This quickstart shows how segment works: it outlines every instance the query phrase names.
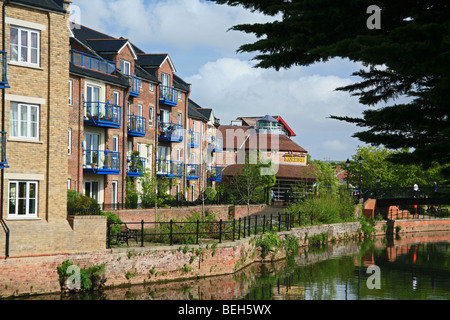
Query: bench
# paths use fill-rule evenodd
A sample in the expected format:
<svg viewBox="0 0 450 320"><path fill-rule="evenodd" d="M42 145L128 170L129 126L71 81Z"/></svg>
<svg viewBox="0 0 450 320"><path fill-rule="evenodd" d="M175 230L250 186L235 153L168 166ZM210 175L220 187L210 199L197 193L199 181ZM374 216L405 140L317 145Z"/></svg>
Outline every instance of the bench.
<svg viewBox="0 0 450 320"><path fill-rule="evenodd" d="M138 230L136 229L132 229L128 228L127 224L124 223L124 225L122 229L117 235L117 240L116 238L117 243L124 241L128 246L128 240L131 239L135 239L137 244L138 242Z"/></svg>

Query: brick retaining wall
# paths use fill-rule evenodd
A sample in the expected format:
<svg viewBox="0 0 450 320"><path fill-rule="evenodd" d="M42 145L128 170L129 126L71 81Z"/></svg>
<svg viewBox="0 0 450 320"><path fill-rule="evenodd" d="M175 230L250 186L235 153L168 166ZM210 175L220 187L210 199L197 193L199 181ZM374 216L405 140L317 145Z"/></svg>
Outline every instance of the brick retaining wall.
<svg viewBox="0 0 450 320"><path fill-rule="evenodd" d="M0 260L0 298L14 295L58 292L60 289L58 279L57 268L63 261L68 260L83 267L87 267L104 263L108 286L117 286L127 284L140 284L163 280L184 279L215 275L230 274L256 261L261 261L260 253L255 246L254 236L237 241L219 244L215 247L203 245L192 245L186 246L182 245L136 248L120 248L100 251L4 259ZM328 239L349 236L359 231L359 222L295 228L291 231L278 233L281 239L287 234L293 234L301 240L300 245L305 244L305 238L318 234L327 233ZM450 219L434 221L396 221L397 225L402 225L402 232L435 230L442 229L450 231ZM285 255L282 249L274 255L270 255L272 259L282 259ZM377 226L378 234L384 234L381 221Z"/></svg>

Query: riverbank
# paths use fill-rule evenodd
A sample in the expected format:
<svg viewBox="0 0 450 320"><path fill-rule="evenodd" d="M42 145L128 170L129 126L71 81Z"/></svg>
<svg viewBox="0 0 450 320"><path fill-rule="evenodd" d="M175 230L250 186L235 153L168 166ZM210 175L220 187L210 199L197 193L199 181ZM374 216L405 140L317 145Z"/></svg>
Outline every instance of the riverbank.
<svg viewBox="0 0 450 320"><path fill-rule="evenodd" d="M286 249L290 250L283 241L288 236L295 237L298 247L309 245L310 240L318 237L327 241L337 241L359 235L362 230L359 222L302 227L283 232L277 233L280 244L268 254L263 252L256 242L261 236L254 236L232 242L219 244L146 247L142 248L118 248L102 251L40 256L11 258L0 261L0 272L1 278L0 297L54 293L60 291L60 285L58 279L57 267L67 260L81 267L87 267L104 264L105 268L106 286L110 287L125 286L183 279L194 279L219 275L233 274L249 265L266 260L275 261L286 257ZM450 232L450 219L440 219L438 220L414 221L416 220L379 222L375 225L376 234L383 235L391 231L400 233L434 231L441 230Z"/></svg>

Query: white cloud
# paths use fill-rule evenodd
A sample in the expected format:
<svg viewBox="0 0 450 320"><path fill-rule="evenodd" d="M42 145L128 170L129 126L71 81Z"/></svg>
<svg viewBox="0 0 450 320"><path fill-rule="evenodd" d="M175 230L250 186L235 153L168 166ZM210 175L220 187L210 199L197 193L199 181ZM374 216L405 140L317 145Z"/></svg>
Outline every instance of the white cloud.
<svg viewBox="0 0 450 320"><path fill-rule="evenodd" d="M354 132L355 128L339 121L329 119L329 115L361 116L361 108L356 99L351 97L348 93L336 91L337 87L350 84L352 80L331 75L325 76L308 73L308 69L302 68L292 68L288 70L277 71L270 69L253 68L252 63L234 58L221 58L214 62L209 62L200 68L198 73L184 80L192 84L192 99L204 107L210 107L214 108L216 116L220 118L222 124L229 124L231 120L239 116L263 116L267 114L280 115L284 118L298 136L294 140L315 156L321 158L328 152L331 158L341 152L351 152L355 147L340 141L348 140Z"/></svg>
<svg viewBox="0 0 450 320"><path fill-rule="evenodd" d="M240 45L255 40L254 36L234 31L226 32L230 27L242 23L266 22L275 19L238 7L232 7L225 5L218 5L212 2L196 0L177 0L155 1L133 0L73 0L73 4L81 7L81 24L88 22L90 27L101 30L107 30L114 32L117 37L122 36L130 39L139 46L163 44L180 48L184 50L191 50L196 47L207 47L222 52L235 52Z"/></svg>

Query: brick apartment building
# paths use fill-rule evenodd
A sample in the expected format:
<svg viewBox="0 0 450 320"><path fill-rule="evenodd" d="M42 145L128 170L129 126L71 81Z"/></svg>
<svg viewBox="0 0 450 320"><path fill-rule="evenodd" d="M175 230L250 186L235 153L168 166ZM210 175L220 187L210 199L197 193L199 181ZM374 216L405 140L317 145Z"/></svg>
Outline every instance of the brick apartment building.
<svg viewBox="0 0 450 320"><path fill-rule="evenodd" d="M231 176L237 173L247 160L245 156L257 150L261 151L261 156L266 159L272 161L273 167L276 173L276 184L273 188L276 201L284 201L287 189L292 193L298 185L303 187L305 192L311 192L315 179L314 167L308 165L308 152L292 140L296 135L286 122L281 116L273 116L267 115L263 117L239 117L229 125L222 125L218 128L223 138L223 155L219 160L219 164L223 169L223 176Z"/></svg>
<svg viewBox="0 0 450 320"><path fill-rule="evenodd" d="M177 75L175 66L169 54L146 53L127 39L113 37L80 25L72 30L70 40L69 116L67 153L69 173L67 181L67 187L93 198L107 209L115 209L126 202L127 181L135 184L138 194L141 188L141 178L145 172L156 178L166 177L172 182L167 190L159 190L175 196L182 196L188 200L195 200L208 183L213 184L221 179L221 170L215 168L215 154L221 151L222 146L220 138L216 138L218 123L212 109L203 108L190 99L191 86Z"/></svg>

